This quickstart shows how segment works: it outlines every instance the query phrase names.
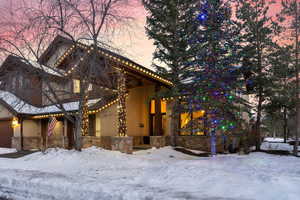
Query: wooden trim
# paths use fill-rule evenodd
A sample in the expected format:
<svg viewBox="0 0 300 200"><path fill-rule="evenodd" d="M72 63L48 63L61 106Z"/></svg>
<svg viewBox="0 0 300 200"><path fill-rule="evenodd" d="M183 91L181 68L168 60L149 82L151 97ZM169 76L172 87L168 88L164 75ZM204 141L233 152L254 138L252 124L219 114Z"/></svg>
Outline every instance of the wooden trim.
<svg viewBox="0 0 300 200"><path fill-rule="evenodd" d="M12 121L13 117L8 117L10 118L0 118L0 121Z"/></svg>

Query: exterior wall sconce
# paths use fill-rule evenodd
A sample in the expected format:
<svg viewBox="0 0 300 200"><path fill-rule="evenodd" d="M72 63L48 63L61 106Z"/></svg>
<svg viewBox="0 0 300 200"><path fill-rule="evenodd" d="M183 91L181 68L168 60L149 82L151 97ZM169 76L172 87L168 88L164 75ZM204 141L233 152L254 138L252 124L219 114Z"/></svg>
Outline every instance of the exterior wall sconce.
<svg viewBox="0 0 300 200"><path fill-rule="evenodd" d="M12 128L15 128L20 126L19 119L16 117L15 116L12 120L11 124Z"/></svg>

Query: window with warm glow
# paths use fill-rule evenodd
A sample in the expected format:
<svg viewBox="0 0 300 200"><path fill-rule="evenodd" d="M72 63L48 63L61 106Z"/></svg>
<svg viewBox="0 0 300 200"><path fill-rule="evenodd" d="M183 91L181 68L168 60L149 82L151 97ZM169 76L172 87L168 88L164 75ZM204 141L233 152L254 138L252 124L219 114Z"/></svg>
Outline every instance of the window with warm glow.
<svg viewBox="0 0 300 200"><path fill-rule="evenodd" d="M151 106L150 112L151 114L155 114L155 100L151 100L151 103L150 108Z"/></svg>
<svg viewBox="0 0 300 200"><path fill-rule="evenodd" d="M180 126L181 132L180 130L180 135L205 135L204 129L205 129L204 121L203 117L205 116L205 112L204 110L200 110L192 113L181 113L180 118Z"/></svg>
<svg viewBox="0 0 300 200"><path fill-rule="evenodd" d="M167 105L166 101L161 100L161 113L166 113L167 109Z"/></svg>
<svg viewBox="0 0 300 200"><path fill-rule="evenodd" d="M166 113L167 109L167 105L166 101L161 100L161 113L164 114ZM150 114L155 114L156 110L155 111L155 106L156 100L152 99L154 100L151 100L150 110Z"/></svg>
<svg viewBox="0 0 300 200"><path fill-rule="evenodd" d="M73 93L80 93L80 80L73 80Z"/></svg>

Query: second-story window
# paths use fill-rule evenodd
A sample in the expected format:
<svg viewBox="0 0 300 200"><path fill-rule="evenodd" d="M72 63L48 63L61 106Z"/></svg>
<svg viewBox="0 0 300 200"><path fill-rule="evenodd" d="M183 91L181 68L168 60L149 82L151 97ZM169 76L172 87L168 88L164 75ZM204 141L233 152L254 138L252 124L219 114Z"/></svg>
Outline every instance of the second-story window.
<svg viewBox="0 0 300 200"><path fill-rule="evenodd" d="M75 80L77 79L73 80L73 93L80 93L80 80Z"/></svg>

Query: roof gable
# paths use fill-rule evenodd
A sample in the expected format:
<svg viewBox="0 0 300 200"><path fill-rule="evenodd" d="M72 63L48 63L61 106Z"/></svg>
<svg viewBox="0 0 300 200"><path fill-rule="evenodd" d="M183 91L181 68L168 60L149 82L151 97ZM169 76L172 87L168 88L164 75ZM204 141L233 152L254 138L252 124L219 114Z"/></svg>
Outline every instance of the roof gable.
<svg viewBox="0 0 300 200"><path fill-rule="evenodd" d="M116 63L120 66L122 66L125 70L136 74L144 78L150 79L151 80L155 82L158 82L166 86L173 86L172 82L159 75L153 71L135 62L130 59L110 50L105 49L101 47L97 47L98 54L109 60ZM54 67L58 67L64 60L74 52L75 48L80 48L88 51L93 47L90 45L81 43L77 43L76 47L72 41L65 38L61 36L57 36L54 40L49 46L48 48L38 61L42 63L43 64L45 64L50 57L55 53L55 49L59 48L58 47L57 45L61 45L65 43L70 44L70 48L66 50L64 54L58 59L54 66ZM72 69L67 71L67 75L72 73Z"/></svg>

